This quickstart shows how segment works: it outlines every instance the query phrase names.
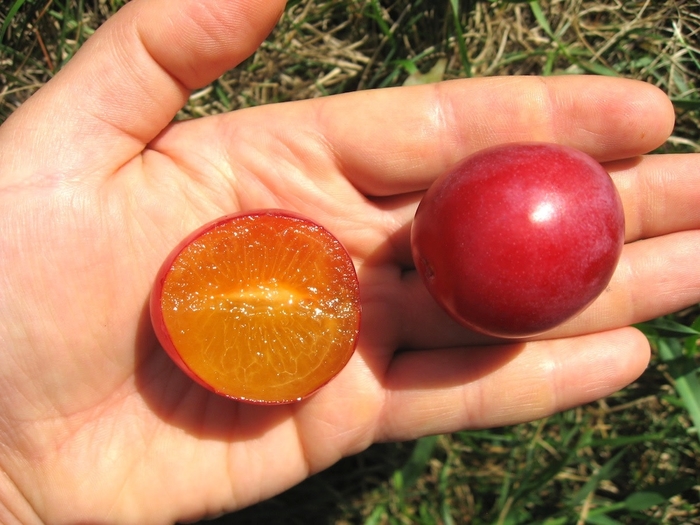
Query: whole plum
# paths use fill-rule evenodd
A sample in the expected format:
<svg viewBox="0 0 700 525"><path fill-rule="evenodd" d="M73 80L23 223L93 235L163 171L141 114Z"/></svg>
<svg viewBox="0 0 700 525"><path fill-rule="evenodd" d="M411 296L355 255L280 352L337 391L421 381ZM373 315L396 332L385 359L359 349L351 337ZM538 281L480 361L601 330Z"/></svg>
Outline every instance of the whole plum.
<svg viewBox="0 0 700 525"><path fill-rule="evenodd" d="M545 143L515 143L488 148L467 157L437 179L427 191L417 209L411 231L412 252L415 265L431 295L459 323L478 332L505 338L521 338L546 332L578 314L595 300L608 285L620 257L624 241L624 215L620 197L608 173L598 162L588 155L570 147Z"/></svg>

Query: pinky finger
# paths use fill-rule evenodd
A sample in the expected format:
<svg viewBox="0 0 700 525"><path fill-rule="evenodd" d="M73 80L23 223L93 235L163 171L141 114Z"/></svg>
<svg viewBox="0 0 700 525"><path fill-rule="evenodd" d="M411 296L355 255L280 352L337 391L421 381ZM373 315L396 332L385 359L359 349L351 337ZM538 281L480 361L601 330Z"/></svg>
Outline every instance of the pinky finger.
<svg viewBox="0 0 700 525"><path fill-rule="evenodd" d="M386 390L385 402L378 422L376 439L380 441L413 439L420 436L474 428L494 427L534 420L604 397L624 387L639 377L648 365L650 352L646 338L634 328L624 328L612 331L564 339L485 347L414 351L396 355L387 373L384 386Z"/></svg>

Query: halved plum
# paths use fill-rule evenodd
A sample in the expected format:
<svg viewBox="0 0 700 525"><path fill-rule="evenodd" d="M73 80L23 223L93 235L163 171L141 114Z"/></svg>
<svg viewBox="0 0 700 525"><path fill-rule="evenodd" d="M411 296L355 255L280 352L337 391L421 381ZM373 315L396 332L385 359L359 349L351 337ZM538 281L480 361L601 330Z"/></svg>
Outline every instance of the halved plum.
<svg viewBox="0 0 700 525"><path fill-rule="evenodd" d="M175 362L194 380L216 393L247 402L276 404L293 402L307 397L329 381L344 367L354 352L359 330L361 311L358 280L352 260L338 239L317 223L294 213L281 210L260 210L226 216L202 227L187 237L169 256L160 270L151 296L150 309L153 326L162 346Z"/></svg>

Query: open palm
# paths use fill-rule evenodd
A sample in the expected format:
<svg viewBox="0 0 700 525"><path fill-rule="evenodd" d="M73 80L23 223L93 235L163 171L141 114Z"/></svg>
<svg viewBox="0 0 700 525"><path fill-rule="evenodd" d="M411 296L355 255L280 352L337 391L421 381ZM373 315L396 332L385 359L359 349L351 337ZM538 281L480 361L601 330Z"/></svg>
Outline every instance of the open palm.
<svg viewBox="0 0 700 525"><path fill-rule="evenodd" d="M464 80L423 87L375 91L253 109L169 125L191 88L201 87L254 51L275 22L283 6L280 1L134 1L107 23L54 80L23 106L0 128L0 468L0 521L65 523L88 522L145 523L190 519L248 505L272 495L376 441L406 439L426 434L530 420L607 395L635 379L645 368L650 350L643 336L626 325L673 311L700 300L700 273L696 269L700 249L697 156L637 157L662 143L673 125L673 112L664 95L644 83L580 77ZM407 232L422 192L445 168L466 154L489 145L516 140L543 140L573 145L606 162L620 190L626 210L628 244L610 288L589 310L541 341L495 346L455 325L434 305L412 268ZM304 403L262 408L219 398L195 384L176 368L157 343L149 322L147 300L157 269L170 250L192 230L212 219L235 211L271 207L299 211L329 228L351 252L361 281L363 324L357 352L337 378Z"/></svg>

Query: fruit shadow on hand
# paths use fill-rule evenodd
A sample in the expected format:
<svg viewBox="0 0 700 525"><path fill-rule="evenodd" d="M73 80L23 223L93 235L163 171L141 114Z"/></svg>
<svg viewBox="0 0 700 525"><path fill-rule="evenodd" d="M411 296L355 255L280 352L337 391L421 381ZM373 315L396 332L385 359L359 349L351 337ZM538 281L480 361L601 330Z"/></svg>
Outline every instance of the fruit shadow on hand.
<svg viewBox="0 0 700 525"><path fill-rule="evenodd" d="M363 299L362 327L357 352L363 359L381 385L388 390L428 390L450 388L475 382L508 364L525 348L525 341L506 340L479 334L458 325L434 300L422 284L410 259L410 223L406 223L386 240L364 263L358 271ZM378 270L395 277L392 284L377 278ZM377 269L394 265L393 271ZM393 337L388 333L392 330L396 332Z"/></svg>
<svg viewBox="0 0 700 525"><path fill-rule="evenodd" d="M371 257L358 271L363 296L363 312L360 339L356 352L364 361L380 385L388 390L419 390L455 387L477 381L505 365L518 355L525 344L489 339L460 328L455 330L456 324L435 304L418 312L421 318L414 321L422 325L452 325L450 337L441 337L441 344L434 348L429 337L405 347L398 343L396 335L386 334L392 330L401 332L403 328L396 326L397 289L414 269L396 262L398 258L405 262L410 228L410 222L397 232L376 252L376 261ZM160 346L153 331L147 302L141 310L136 348L136 386L150 410L164 422L199 438L235 442L257 438L289 418L304 404L313 403L314 395L299 404L277 405L255 405L226 398L213 393L198 384L181 371ZM365 272L376 272L376 264L389 264L394 275L402 275L390 286L377 282L376 276ZM427 296L427 291L418 287L418 293ZM413 321L399 318L399 323Z"/></svg>
<svg viewBox="0 0 700 525"><path fill-rule="evenodd" d="M243 441L259 437L294 413L291 405L260 406L229 399L209 391L188 377L170 358L158 343L152 327L148 304L145 304L140 315L135 358L136 363L135 374L136 387L148 408L165 423L181 429L197 438L221 440L227 442Z"/></svg>

